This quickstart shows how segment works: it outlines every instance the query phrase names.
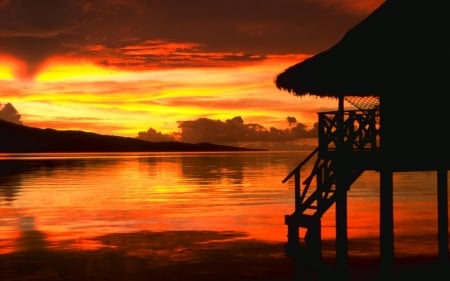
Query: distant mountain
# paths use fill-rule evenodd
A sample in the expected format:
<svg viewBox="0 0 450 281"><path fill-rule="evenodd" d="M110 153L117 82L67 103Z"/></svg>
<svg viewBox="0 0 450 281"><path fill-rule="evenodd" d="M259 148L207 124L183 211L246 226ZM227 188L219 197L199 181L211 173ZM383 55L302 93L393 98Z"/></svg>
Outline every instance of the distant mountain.
<svg viewBox="0 0 450 281"><path fill-rule="evenodd" d="M42 129L11 123L0 119L0 152L21 153L48 152L168 152L223 151L249 151L254 150L240 147L227 146L208 143L199 143L193 144L181 142L151 142L142 140L135 138L105 135L81 131L67 130Z"/></svg>

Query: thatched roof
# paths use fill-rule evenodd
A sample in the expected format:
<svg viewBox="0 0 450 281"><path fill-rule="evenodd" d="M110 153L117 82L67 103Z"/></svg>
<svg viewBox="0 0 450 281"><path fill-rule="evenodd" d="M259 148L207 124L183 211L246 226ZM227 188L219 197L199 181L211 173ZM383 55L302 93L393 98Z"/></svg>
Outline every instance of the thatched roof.
<svg viewBox="0 0 450 281"><path fill-rule="evenodd" d="M324 97L355 96L373 96L378 97L390 92L401 90L399 95L409 95L410 90L425 89L431 85L446 85L448 80L443 73L447 71L449 59L449 44L445 38L450 34L448 27L448 17L445 13L444 1L394 0L388 0L365 19L348 31L340 41L329 49L290 67L278 75L275 82L277 87L298 96L311 95Z"/></svg>

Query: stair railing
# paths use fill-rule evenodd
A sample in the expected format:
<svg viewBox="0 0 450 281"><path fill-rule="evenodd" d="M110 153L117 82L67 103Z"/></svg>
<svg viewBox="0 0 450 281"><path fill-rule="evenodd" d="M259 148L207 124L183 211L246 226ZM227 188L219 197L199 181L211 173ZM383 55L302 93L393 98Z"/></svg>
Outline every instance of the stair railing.
<svg viewBox="0 0 450 281"><path fill-rule="evenodd" d="M288 181L293 175L294 177L294 189L295 207L295 211L296 211L300 210L300 208L304 200L309 188L310 184L306 185L304 190L302 194L301 193L301 185L300 178L301 180L300 174L301 168L306 164L318 153L319 149L318 147L310 153L307 157L288 174L282 181L282 183L284 183ZM310 175L311 179L313 178Z"/></svg>

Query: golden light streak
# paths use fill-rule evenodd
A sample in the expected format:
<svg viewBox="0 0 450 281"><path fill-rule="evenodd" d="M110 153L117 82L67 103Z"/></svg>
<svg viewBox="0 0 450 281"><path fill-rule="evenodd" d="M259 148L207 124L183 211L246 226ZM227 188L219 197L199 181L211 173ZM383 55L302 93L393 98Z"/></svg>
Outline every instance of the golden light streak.
<svg viewBox="0 0 450 281"><path fill-rule="evenodd" d="M110 69L103 68L92 63L87 61L86 62L82 61L77 63L66 62L53 58L44 64L40 72L34 79L35 81L40 82L50 82L73 81L94 81L105 80L110 76L118 73L117 71Z"/></svg>
<svg viewBox="0 0 450 281"><path fill-rule="evenodd" d="M14 75L13 72L10 67L9 67L5 65L0 65L0 80L12 80L14 79Z"/></svg>
<svg viewBox="0 0 450 281"><path fill-rule="evenodd" d="M300 98L279 90L274 84L275 76L289 66L308 57L304 55L292 55L288 56L270 56L262 61L223 67L156 69L138 71L130 70L116 70L96 65L85 60L74 61L62 58L54 58L46 62L33 81L14 80L3 83L2 89L8 99L22 116L22 120L26 125L58 129L69 129L90 131L99 133L135 137L137 133L152 128L165 134L170 134L179 131L178 122L206 118L224 121L241 115L245 123L256 123L268 128L272 127L283 129L288 127L286 116L295 116L298 121L310 127L317 121L317 110L336 108L336 101L308 97Z"/></svg>
<svg viewBox="0 0 450 281"><path fill-rule="evenodd" d="M15 79L23 73L25 72L25 64L22 62L12 57L3 55L0 55L0 81L11 81Z"/></svg>

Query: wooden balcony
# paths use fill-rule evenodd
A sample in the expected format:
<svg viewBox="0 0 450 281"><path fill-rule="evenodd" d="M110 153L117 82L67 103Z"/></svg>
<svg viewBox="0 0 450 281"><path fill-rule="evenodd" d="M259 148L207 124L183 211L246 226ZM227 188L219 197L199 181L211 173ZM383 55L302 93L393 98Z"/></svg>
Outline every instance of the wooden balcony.
<svg viewBox="0 0 450 281"><path fill-rule="evenodd" d="M319 121L318 125L319 129L318 135L319 145L319 157L326 159L335 159L340 155L345 162L350 167L366 170L378 170L389 165L392 171L425 171L436 170L445 167L450 170L450 156L438 161L435 153L428 151L426 147L421 147L420 143L412 147L406 145L413 138L415 132L411 132L411 136L395 135L389 139L396 139L396 146L390 145L386 142L386 138L382 139L382 132L379 109L372 109L368 110L357 110L343 111L343 115L336 111L318 113ZM406 147L402 146L403 141Z"/></svg>

